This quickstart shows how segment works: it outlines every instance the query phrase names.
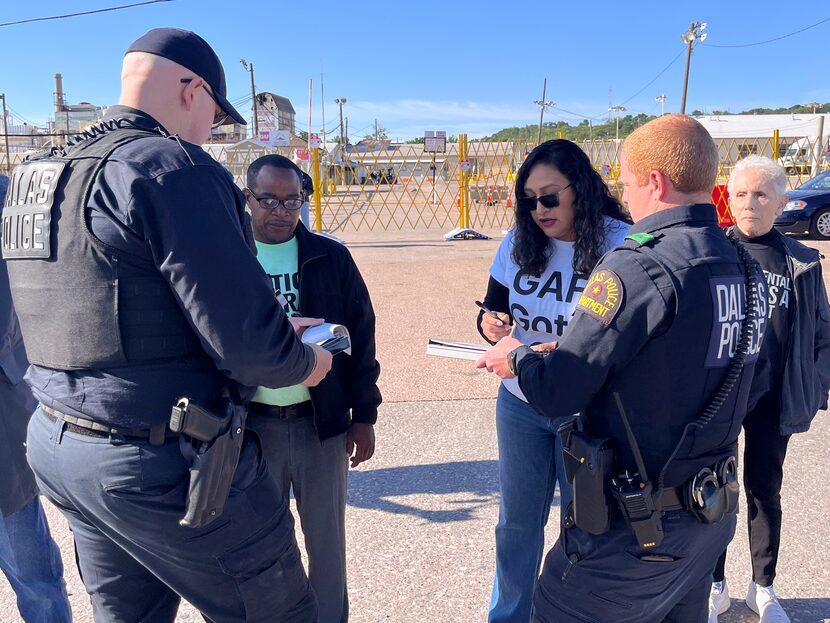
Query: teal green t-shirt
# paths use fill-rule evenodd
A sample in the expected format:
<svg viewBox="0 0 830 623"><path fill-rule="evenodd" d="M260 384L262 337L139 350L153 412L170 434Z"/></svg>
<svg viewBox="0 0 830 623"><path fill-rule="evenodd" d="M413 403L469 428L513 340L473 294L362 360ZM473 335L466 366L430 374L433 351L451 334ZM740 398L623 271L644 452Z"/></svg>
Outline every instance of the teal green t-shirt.
<svg viewBox="0 0 830 623"><path fill-rule="evenodd" d="M270 279L278 299L288 317L300 316L300 310L298 260L298 244L295 236L291 239L281 244L269 244L256 241L257 258ZM263 387L258 387L252 401L271 405L285 406L310 400L309 390L301 384L288 387L275 389Z"/></svg>

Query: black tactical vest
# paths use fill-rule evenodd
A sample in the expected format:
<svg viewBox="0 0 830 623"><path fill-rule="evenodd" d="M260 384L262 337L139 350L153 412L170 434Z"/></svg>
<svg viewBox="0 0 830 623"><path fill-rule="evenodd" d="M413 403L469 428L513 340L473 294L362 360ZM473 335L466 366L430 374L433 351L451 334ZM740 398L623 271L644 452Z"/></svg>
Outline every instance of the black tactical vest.
<svg viewBox="0 0 830 623"><path fill-rule="evenodd" d="M65 370L127 366L134 362L201 354L205 353L179 306L170 287L156 268L102 242L91 233L87 219L87 207L95 178L112 153L124 144L157 134L115 121L99 127L79 143L30 158L14 170L2 213L2 254L7 263L13 298L30 363Z"/></svg>

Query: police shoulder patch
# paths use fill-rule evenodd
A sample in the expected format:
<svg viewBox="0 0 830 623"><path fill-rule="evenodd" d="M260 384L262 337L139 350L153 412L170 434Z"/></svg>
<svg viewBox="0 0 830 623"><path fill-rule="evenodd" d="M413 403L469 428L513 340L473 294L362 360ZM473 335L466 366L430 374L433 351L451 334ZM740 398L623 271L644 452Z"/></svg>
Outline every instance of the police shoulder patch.
<svg viewBox="0 0 830 623"><path fill-rule="evenodd" d="M592 273L581 295L576 308L584 313L594 317L606 326L610 324L619 310L624 294L624 286L618 275L611 270L599 268Z"/></svg>

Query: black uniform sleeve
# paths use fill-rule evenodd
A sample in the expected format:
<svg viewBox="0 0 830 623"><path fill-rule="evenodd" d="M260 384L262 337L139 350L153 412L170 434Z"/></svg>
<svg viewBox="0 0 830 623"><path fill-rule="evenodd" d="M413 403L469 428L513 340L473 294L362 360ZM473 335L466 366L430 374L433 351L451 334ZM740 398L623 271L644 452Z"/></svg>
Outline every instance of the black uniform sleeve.
<svg viewBox="0 0 830 623"><path fill-rule="evenodd" d="M622 289L622 296L616 307L602 320L585 311L580 302L565 335L554 352L545 357L530 355L523 357L519 364L519 385L531 405L544 415L553 418L585 411L613 371L624 367L642 348L651 337L667 329L674 316L674 289L668 278L656 264L635 251L620 249L607 255L588 280L586 292L592 287L592 278L602 270L610 270Z"/></svg>
<svg viewBox="0 0 830 623"><path fill-rule="evenodd" d="M343 247L343 257L338 259L342 269L341 284L347 311L347 324L352 340L352 352L350 358L350 379L346 389L353 422L374 424L377 419L377 412L382 400L380 391L377 385L381 367L376 359L375 325L376 319L369 293L364 281L350 253Z"/></svg>
<svg viewBox="0 0 830 623"><path fill-rule="evenodd" d="M133 184L130 209L133 217L142 220L141 229L153 259L161 273L168 281L184 312L216 366L234 380L246 386L284 387L302 382L313 369L315 358L313 351L300 342L277 302L265 274L248 245L232 188L223 171L210 166L194 166L150 178L139 179Z"/></svg>
<svg viewBox="0 0 830 623"><path fill-rule="evenodd" d="M490 310L510 314L509 309L509 289L490 275L486 294L483 303ZM480 335L489 343L495 344L483 334L481 319L485 312L480 309L476 322L477 329ZM512 315L509 322L512 324Z"/></svg>

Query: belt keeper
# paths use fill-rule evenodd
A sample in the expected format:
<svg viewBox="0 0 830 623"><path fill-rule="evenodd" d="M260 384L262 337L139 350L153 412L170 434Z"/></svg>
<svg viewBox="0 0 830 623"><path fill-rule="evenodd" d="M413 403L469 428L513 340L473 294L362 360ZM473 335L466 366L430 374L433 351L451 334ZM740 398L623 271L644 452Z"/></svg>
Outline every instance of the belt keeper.
<svg viewBox="0 0 830 623"><path fill-rule="evenodd" d="M164 444L166 436L166 424L159 424L150 428L149 439L150 445L155 446L161 446Z"/></svg>

